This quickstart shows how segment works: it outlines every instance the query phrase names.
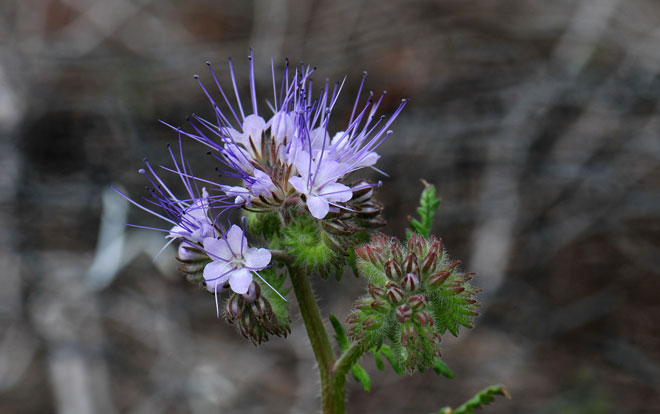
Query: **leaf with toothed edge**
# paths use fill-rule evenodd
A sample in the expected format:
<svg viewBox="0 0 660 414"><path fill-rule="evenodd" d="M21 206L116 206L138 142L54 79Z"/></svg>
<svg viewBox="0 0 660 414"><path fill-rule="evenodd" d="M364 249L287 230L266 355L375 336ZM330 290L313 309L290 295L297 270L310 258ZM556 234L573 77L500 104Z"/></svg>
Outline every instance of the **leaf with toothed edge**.
<svg viewBox="0 0 660 414"><path fill-rule="evenodd" d="M437 414L473 414L476 408L483 408L484 405L491 403L496 395L500 395L504 396L508 399L512 399L506 388L502 385L493 385L481 391L469 400L459 407L453 410L449 407L446 407L440 410Z"/></svg>
<svg viewBox="0 0 660 414"><path fill-rule="evenodd" d="M440 203L440 199L436 197L436 192L435 187L424 180L421 180L425 187L420 198L420 205L417 210L420 219L412 218L410 222L411 226L415 232L422 235L426 238L430 237L430 233L436 211Z"/></svg>

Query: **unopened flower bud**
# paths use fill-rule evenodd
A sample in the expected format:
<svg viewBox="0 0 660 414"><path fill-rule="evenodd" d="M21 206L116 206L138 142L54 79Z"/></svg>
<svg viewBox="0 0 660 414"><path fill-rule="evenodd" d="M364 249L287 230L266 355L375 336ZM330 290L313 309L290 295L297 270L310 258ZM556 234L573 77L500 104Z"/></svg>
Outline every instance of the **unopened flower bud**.
<svg viewBox="0 0 660 414"><path fill-rule="evenodd" d="M416 274L412 273L408 273L402 278L401 282L401 286L406 290L410 292L414 291L419 285L419 278Z"/></svg>
<svg viewBox="0 0 660 414"><path fill-rule="evenodd" d="M404 323L412 316L412 311L410 307L406 304L405 304L398 306L396 310L396 316L399 321L399 322Z"/></svg>
<svg viewBox="0 0 660 414"><path fill-rule="evenodd" d="M390 301L391 302L397 304L395 303L400 303L404 298L404 294L402 290L397 286L395 284L391 284L393 285L389 287L387 291L387 295Z"/></svg>
<svg viewBox="0 0 660 414"><path fill-rule="evenodd" d="M372 298L376 299L383 298L387 295L384 289L380 287L378 287L370 283L368 287L369 293L370 294Z"/></svg>
<svg viewBox="0 0 660 414"><path fill-rule="evenodd" d="M405 272L410 273L417 273L419 267L418 263L417 258L415 254L411 253L404 259L403 266Z"/></svg>
<svg viewBox="0 0 660 414"><path fill-rule="evenodd" d="M443 267L444 270L450 270L454 269L454 268L462 263L460 260L456 260Z"/></svg>
<svg viewBox="0 0 660 414"><path fill-rule="evenodd" d="M401 276L403 272L401 267L398 262L394 261L393 259L389 259L385 264L384 269L385 267L385 272L388 277L389 278L393 280L398 280Z"/></svg>
<svg viewBox="0 0 660 414"><path fill-rule="evenodd" d="M437 287L442 285L447 279L451 274L451 272L447 271L440 271L428 277L428 282L429 286L433 287Z"/></svg>
<svg viewBox="0 0 660 414"><path fill-rule="evenodd" d="M240 318L242 314L243 300L242 296L238 294L233 294L227 303L226 307L226 311L227 321L233 323Z"/></svg>
<svg viewBox="0 0 660 414"><path fill-rule="evenodd" d="M366 261L369 261L369 257L366 251L366 247L368 246L360 246L354 249L354 250L357 256Z"/></svg>
<svg viewBox="0 0 660 414"><path fill-rule="evenodd" d="M382 213L383 207L378 204L374 202L366 202L359 205L358 210L358 216L361 218L372 218L376 217Z"/></svg>
<svg viewBox="0 0 660 414"><path fill-rule="evenodd" d="M413 310L417 310L422 309L425 307L428 302L428 296L420 295L417 295L413 296L408 299L408 303L411 307Z"/></svg>
<svg viewBox="0 0 660 414"><path fill-rule="evenodd" d="M424 259L422 263L422 270L424 273L429 272L433 272L435 269L437 262L437 255L435 251L431 249Z"/></svg>
<svg viewBox="0 0 660 414"><path fill-rule="evenodd" d="M395 262L400 263L403 261L403 254L400 246L398 242L392 242L391 248L392 256L395 261Z"/></svg>
<svg viewBox="0 0 660 414"><path fill-rule="evenodd" d="M260 287L258 283L254 281L252 281L248 288L248 291L244 294L242 295L245 300L249 302L252 302L256 300L260 297Z"/></svg>
<svg viewBox="0 0 660 414"><path fill-rule="evenodd" d="M426 312L422 311L420 312L416 312L415 315L415 319L423 326L433 326L434 322L433 323L433 318Z"/></svg>
<svg viewBox="0 0 660 414"><path fill-rule="evenodd" d="M385 301L379 300L375 300L370 304L371 308L381 313L387 313L390 309L389 305Z"/></svg>
<svg viewBox="0 0 660 414"><path fill-rule="evenodd" d="M208 261L208 255L201 250L192 245L182 241L178 248L177 258L182 262L190 262L207 259Z"/></svg>

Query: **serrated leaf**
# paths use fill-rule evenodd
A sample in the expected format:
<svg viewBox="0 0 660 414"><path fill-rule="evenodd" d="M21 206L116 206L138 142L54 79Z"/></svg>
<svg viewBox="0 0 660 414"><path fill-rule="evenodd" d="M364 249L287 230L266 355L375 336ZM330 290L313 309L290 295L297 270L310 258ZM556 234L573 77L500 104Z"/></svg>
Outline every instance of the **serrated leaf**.
<svg viewBox="0 0 660 414"><path fill-rule="evenodd" d="M442 375L450 379L454 379L454 374L449 368L441 359L437 358L435 358L433 368L437 375Z"/></svg>
<svg viewBox="0 0 660 414"><path fill-rule="evenodd" d="M434 216L437 209L440 204L440 199L436 197L436 191L434 186L422 180L425 186L425 188L420 197L420 205L417 210L420 219L415 218L411 219L410 224L414 231L426 238L430 237L430 234Z"/></svg>
<svg viewBox="0 0 660 414"><path fill-rule="evenodd" d="M475 409L480 408L487 404L491 403L496 395L501 395L509 399L511 398L505 387L501 385L494 385L482 390L469 400L459 407L453 410L447 407L442 409L439 413L446 414L473 414Z"/></svg>

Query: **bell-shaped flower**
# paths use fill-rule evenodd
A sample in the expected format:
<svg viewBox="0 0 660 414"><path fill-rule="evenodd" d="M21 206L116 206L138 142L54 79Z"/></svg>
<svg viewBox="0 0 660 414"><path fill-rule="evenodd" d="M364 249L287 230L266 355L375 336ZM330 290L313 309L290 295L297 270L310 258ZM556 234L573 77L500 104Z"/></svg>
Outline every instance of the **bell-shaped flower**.
<svg viewBox="0 0 660 414"><path fill-rule="evenodd" d="M246 294L253 279L253 272L266 268L271 260L271 254L269 250L264 248L253 248L248 246L247 240L242 229L236 225L232 225L229 231L221 238L208 237L203 240L204 251L213 260L204 267L203 275L209 291L217 293L228 282L233 291L240 294Z"/></svg>

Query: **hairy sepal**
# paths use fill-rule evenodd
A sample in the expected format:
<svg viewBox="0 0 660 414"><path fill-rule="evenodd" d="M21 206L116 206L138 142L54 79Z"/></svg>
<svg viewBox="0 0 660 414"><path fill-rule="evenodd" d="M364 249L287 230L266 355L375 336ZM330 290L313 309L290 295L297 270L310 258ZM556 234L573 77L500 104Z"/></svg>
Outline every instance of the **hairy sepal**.
<svg viewBox="0 0 660 414"><path fill-rule="evenodd" d="M307 273L317 273L326 279L331 274L343 270L344 261L340 255L330 245L328 235L319 228L315 221L305 215L301 215L294 218L283 230L282 244L286 249L295 259L295 265L305 268Z"/></svg>

